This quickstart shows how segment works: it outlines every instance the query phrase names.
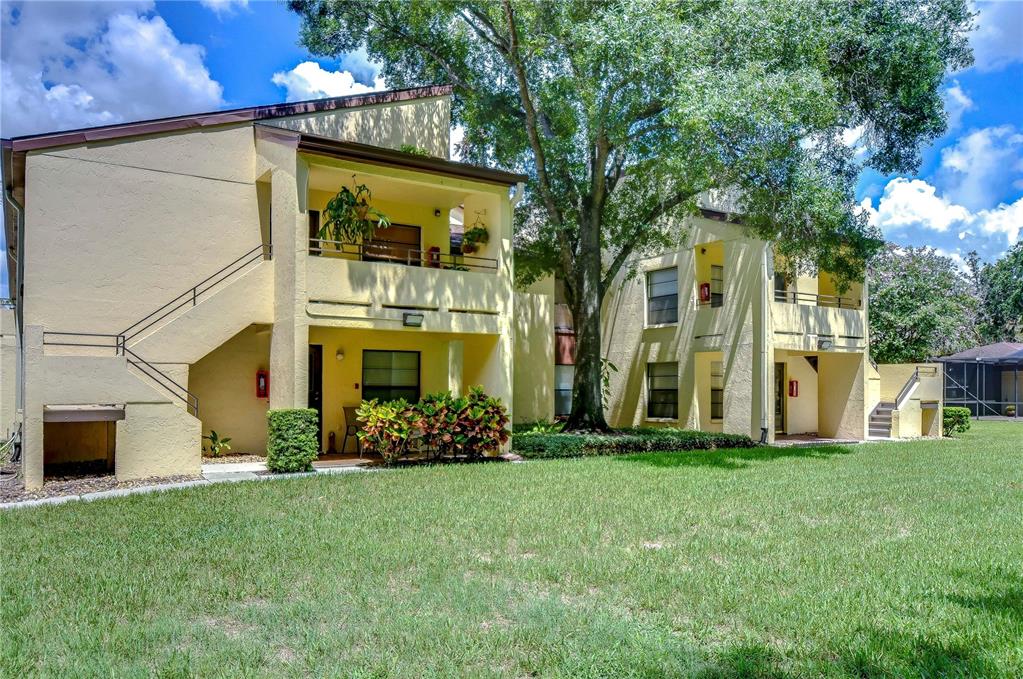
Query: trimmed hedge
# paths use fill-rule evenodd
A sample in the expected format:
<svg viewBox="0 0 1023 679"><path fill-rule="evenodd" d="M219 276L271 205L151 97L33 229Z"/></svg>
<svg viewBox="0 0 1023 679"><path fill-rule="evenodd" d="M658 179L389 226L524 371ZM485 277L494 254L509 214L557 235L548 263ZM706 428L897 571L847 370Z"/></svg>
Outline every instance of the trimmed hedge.
<svg viewBox="0 0 1023 679"><path fill-rule="evenodd" d="M943 419L942 423L943 433L944 437L950 437L955 433L961 433L970 429L970 423L971 413L969 409L964 407L944 407L942 414Z"/></svg>
<svg viewBox="0 0 1023 679"><path fill-rule="evenodd" d="M512 451L526 458L554 458L599 455L614 455L647 452L663 452L693 450L707 450L721 448L751 448L757 445L751 438L745 435L715 433L667 428L626 428L607 434L553 433L522 433L512 435Z"/></svg>
<svg viewBox="0 0 1023 679"><path fill-rule="evenodd" d="M318 438L318 415L316 409L280 409L268 411L268 436L267 465L270 471L280 473L311 471L313 462L319 454L320 442Z"/></svg>

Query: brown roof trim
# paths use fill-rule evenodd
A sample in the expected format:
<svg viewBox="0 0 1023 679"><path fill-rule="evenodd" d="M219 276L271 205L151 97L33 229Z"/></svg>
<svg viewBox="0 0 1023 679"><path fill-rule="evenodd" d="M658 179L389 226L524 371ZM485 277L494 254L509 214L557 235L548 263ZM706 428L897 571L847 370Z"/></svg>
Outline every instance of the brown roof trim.
<svg viewBox="0 0 1023 679"><path fill-rule="evenodd" d="M450 95L454 88L449 84L370 93L323 99L242 108L102 126L16 137L4 142L16 151L21 152L45 148L121 138L149 134L234 123L250 122L327 111L407 101L417 99Z"/></svg>
<svg viewBox="0 0 1023 679"><path fill-rule="evenodd" d="M347 142L309 134L300 134L298 142L298 150L307 153L384 166L415 170L457 178L508 186L527 181L528 177L522 174L512 173L501 170L465 164L437 158L406 153L400 151L352 142Z"/></svg>

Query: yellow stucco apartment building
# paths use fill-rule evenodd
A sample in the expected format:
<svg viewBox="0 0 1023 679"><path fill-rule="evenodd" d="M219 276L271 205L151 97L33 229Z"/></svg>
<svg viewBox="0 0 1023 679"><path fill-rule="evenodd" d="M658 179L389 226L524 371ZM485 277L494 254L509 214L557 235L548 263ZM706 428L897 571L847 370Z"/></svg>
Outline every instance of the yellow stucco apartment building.
<svg viewBox="0 0 1023 679"><path fill-rule="evenodd" d="M570 402L572 327L553 280L517 292L513 287L512 216L525 176L448 161L451 90L440 86L194 115L3 140L4 203L12 300L0 312L0 429L20 433L25 486L39 487L50 464L103 460L122 479L199 473L202 436L213 430L231 438L235 452L264 452L267 408L313 407L321 411L322 448L354 453L345 410L365 399L407 397L479 384L510 406L514 423L553 418ZM941 385L915 366L874 369L867 360L867 318L861 285L839 295L828 275L789 282L773 279L770 245L746 238L725 212L708 209L691 224L691 247L638 262L641 276L622 280L605 307L605 354L616 366L607 413L615 425L666 424L774 437L776 432L862 439L871 433L909 436L933 433ZM367 240L347 244L319 238L325 204L343 187L368 186L372 204L392 221ZM462 251L461 236L472 227L482 227L490 237Z"/></svg>

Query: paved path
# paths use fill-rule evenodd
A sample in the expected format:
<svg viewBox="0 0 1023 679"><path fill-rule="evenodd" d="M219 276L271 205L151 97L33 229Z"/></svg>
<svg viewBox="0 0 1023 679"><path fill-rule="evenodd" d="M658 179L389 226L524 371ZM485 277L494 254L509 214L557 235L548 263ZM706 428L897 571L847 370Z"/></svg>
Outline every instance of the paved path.
<svg viewBox="0 0 1023 679"><path fill-rule="evenodd" d="M311 472L284 474L265 474L267 468L264 463L223 463L201 465L201 479L189 481L123 488L92 492L78 495L65 495L7 503L0 503L0 510L43 505L54 505L77 501L90 501L137 494L148 493L220 483L253 480L273 480L304 477L319 474L340 474L367 471L363 466L339 466L317 467Z"/></svg>

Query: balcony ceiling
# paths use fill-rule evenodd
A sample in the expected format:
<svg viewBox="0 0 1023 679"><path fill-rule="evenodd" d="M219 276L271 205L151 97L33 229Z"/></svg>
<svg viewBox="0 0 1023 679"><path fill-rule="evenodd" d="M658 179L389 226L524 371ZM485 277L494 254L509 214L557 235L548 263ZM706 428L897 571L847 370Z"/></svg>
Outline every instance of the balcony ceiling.
<svg viewBox="0 0 1023 679"><path fill-rule="evenodd" d="M418 204L441 209L449 209L462 204L468 194L464 191L456 191L443 187L401 180L365 172L355 172L356 176L355 183L366 184L372 192L374 199L392 202ZM353 186L353 169L331 167L320 165L310 165L309 189L336 193L342 185Z"/></svg>

